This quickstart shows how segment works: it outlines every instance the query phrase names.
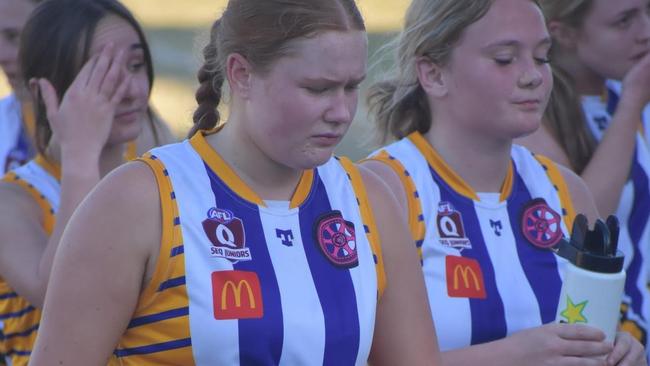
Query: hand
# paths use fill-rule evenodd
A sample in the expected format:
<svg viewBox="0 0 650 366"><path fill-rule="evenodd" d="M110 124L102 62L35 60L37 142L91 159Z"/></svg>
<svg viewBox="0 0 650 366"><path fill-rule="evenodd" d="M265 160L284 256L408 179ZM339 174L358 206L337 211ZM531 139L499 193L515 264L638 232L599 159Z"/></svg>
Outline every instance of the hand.
<svg viewBox="0 0 650 366"><path fill-rule="evenodd" d="M614 348L607 358L607 365L616 366L647 366L647 361L644 348L629 332L618 332L614 344Z"/></svg>
<svg viewBox="0 0 650 366"><path fill-rule="evenodd" d="M520 355L521 364L532 365L567 365L602 366L606 365L604 357L612 350L612 344L604 341L605 337L603 332L595 328L583 325L571 324L562 324L550 323L542 326L521 331L509 337L513 344L512 349Z"/></svg>
<svg viewBox="0 0 650 366"><path fill-rule="evenodd" d="M116 108L124 96L130 83L130 74L122 77L122 70L124 63L125 53L121 50L115 56L112 44L108 44L98 55L88 60L65 93L60 104L56 92L49 81L45 79L36 80L45 105L48 119L53 133L53 138L59 143L64 160L66 153L70 156L86 156L99 158L101 151L106 143L112 127Z"/></svg>
<svg viewBox="0 0 650 366"><path fill-rule="evenodd" d="M626 74L622 82L623 89L622 94L621 103L627 102L642 109L650 102L650 53L648 53L631 68Z"/></svg>

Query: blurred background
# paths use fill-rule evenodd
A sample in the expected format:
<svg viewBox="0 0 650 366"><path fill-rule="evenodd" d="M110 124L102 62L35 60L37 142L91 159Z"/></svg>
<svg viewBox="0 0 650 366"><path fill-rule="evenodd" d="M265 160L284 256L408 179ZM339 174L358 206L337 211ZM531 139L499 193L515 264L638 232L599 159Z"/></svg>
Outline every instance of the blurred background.
<svg viewBox="0 0 650 366"><path fill-rule="evenodd" d="M227 0L123 0L124 4L133 12L144 28L152 51L156 76L152 93L152 103L156 109L169 124L175 134L181 139L185 136L192 124L191 117L195 107L194 92L197 86L195 74L202 62L201 50L208 40L208 31L213 21L220 15L226 4ZM370 54L369 65L376 64L374 54L377 49L394 37L395 32L400 28L409 0L356 0L365 18L369 36ZM365 93L368 85L382 75L382 66L369 70L368 78L362 86L356 118L348 134L337 150L337 154L348 156L356 160L365 156L373 147L373 129L368 120L365 102ZM9 93L9 87L0 71L0 98Z"/></svg>

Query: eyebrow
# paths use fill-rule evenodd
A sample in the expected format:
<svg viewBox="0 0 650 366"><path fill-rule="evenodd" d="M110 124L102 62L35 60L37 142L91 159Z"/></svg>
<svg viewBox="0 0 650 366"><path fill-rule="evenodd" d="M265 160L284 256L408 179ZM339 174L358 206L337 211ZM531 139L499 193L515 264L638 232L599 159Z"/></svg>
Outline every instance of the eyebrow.
<svg viewBox="0 0 650 366"><path fill-rule="evenodd" d="M330 79L326 77L318 77L316 78L305 78L304 80L308 82L323 82L329 84L341 84L341 82L337 80ZM347 82L344 84L353 83L359 83L363 82L366 78L367 74L365 74L360 77L351 79Z"/></svg>
<svg viewBox="0 0 650 366"><path fill-rule="evenodd" d="M493 48L504 47L519 47L521 44L521 42L516 40L506 40L502 41L499 41L489 44L481 49L486 50L488 50ZM542 46L549 45L551 45L552 41L550 37L546 37L541 40L537 42L535 48Z"/></svg>
<svg viewBox="0 0 650 366"><path fill-rule="evenodd" d="M144 50L144 45L141 43L133 43L129 48L129 50Z"/></svg>

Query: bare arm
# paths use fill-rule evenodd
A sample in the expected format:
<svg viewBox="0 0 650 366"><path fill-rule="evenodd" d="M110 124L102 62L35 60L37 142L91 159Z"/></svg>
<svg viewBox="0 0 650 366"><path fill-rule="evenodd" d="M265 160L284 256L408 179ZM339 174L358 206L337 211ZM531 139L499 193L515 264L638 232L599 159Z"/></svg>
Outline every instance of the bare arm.
<svg viewBox="0 0 650 366"><path fill-rule="evenodd" d="M582 178L592 193L599 212L605 217L616 212L622 190L629 177L630 169L636 143L636 135L641 122L641 116L643 108L650 100L650 89L646 87L650 82L650 55L647 55L630 70L623 81L623 90L619 104L610 124L589 162L581 174ZM566 154L548 132L541 128L538 132L517 141L535 152L540 153L564 165L569 166L568 160L561 157ZM575 121L561 121L565 123L579 123Z"/></svg>
<svg viewBox="0 0 650 366"><path fill-rule="evenodd" d="M115 108L121 99L128 85L128 78L119 79L123 55L113 55L111 48L106 48L101 54L87 62L75 79L60 104L55 91L47 79L35 80L30 82L40 93L47 108L48 117L61 158L61 190L60 201L53 230L49 237L44 233L38 220L41 214L25 208L26 203L7 200L4 208L10 211L16 206L17 211L14 216L0 226L0 236L3 240L1 245L4 255L0 262L0 272L20 295L25 297L34 305L41 307L44 299L52 262L62 234L73 212L87 194L100 181L99 159L112 125Z"/></svg>
<svg viewBox="0 0 650 366"><path fill-rule="evenodd" d="M575 209L576 214L584 214L587 218L591 226L600 216L591 192L583 179L568 168L558 164L558 168L564 179L567 185L571 199Z"/></svg>
<svg viewBox="0 0 650 366"><path fill-rule="evenodd" d="M56 257L46 298L39 334L31 359L31 365L105 365L120 337L126 328L136 307L141 288L146 283L148 263L156 263L161 237L161 215L160 202L153 173L144 165L136 162L128 164L112 173L104 179L75 212L64 235Z"/></svg>
<svg viewBox="0 0 650 366"><path fill-rule="evenodd" d="M560 145L552 136L543 123L536 131L529 135L514 140L515 143L526 147L532 152L543 155L547 157L555 162L568 167L571 166L569 159L565 151ZM574 123L568 121L565 123Z"/></svg>
<svg viewBox="0 0 650 366"><path fill-rule="evenodd" d="M375 160L365 160L359 164L362 167L369 170L377 175L388 187L398 203L402 213L401 217L406 218L408 217L408 202L406 192L398 176L389 166L382 162Z"/></svg>
<svg viewBox="0 0 650 366"><path fill-rule="evenodd" d="M422 274L416 252L405 222L398 218L399 206L385 184L373 173L362 168L361 173L368 192L368 197L374 213L381 243L387 283L386 288L379 302L370 360L372 365L441 365L435 331L428 304Z"/></svg>

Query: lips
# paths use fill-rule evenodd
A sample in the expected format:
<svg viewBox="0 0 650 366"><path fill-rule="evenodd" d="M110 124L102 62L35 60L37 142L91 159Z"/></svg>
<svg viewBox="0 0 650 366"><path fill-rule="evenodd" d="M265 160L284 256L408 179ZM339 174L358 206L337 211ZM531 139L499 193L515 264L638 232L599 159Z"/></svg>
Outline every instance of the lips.
<svg viewBox="0 0 650 366"><path fill-rule="evenodd" d="M144 110L141 108L135 108L128 110L119 112L115 114L115 119L126 122L130 122L138 119Z"/></svg>
<svg viewBox="0 0 650 366"><path fill-rule="evenodd" d="M537 110L539 109L541 105L541 101L538 99L524 99L520 100L517 100L512 103L521 109L528 111L532 111Z"/></svg>
<svg viewBox="0 0 650 366"><path fill-rule="evenodd" d="M313 139L319 143L317 144L328 146L332 145L336 145L341 139L343 135L334 133L325 133L321 134L313 135L312 138Z"/></svg>
<svg viewBox="0 0 650 366"><path fill-rule="evenodd" d="M636 62L643 58L644 57L648 54L648 51L644 51L644 52L639 53L632 57L631 56L631 60Z"/></svg>

